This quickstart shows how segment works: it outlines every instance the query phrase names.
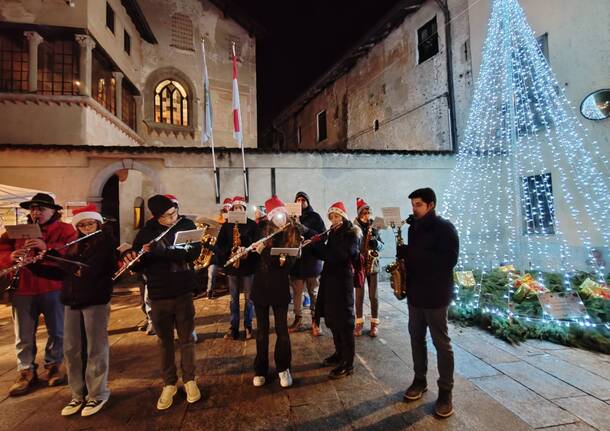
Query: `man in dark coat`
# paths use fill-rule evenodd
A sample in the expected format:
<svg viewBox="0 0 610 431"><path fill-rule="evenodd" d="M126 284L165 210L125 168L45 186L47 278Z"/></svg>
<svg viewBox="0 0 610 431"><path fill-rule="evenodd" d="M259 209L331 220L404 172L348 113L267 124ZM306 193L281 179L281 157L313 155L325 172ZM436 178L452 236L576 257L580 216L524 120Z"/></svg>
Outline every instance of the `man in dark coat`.
<svg viewBox="0 0 610 431"><path fill-rule="evenodd" d="M195 340L193 334L195 326L193 297L197 284L192 262L200 255L201 246L199 242L182 246L173 244L177 232L196 229L195 224L186 218L179 218L177 204L165 195L155 195L148 200L148 206L153 216L138 233L133 244L133 250L126 251L123 257L125 264L134 259L138 251L142 250L146 252L138 263L134 266L134 270L142 270L146 276L148 292L151 302L151 317L154 328L161 342L162 370L164 385L162 393L157 403L157 409L162 410L168 409L172 405L178 378L175 362L174 343L174 328L178 335L181 358L182 379L189 404L198 401L201 395L195 379ZM158 241L152 241L171 226L171 230Z"/></svg>
<svg viewBox="0 0 610 431"><path fill-rule="evenodd" d="M406 260L406 271L407 295L409 309L409 327L414 365L415 379L404 395L405 400L415 400L420 398L427 389L426 375L427 365L426 333L429 328L437 354L439 377L439 394L434 412L440 417L448 417L453 413L452 398L454 361L451 343L448 333L447 315L453 292L453 269L457 262L459 250L459 239L455 228L450 222L436 215L436 195L430 187L416 190L409 195L413 211L408 232L408 243L399 249L398 257Z"/></svg>
<svg viewBox="0 0 610 431"><path fill-rule="evenodd" d="M319 282L319 277L322 270L322 261L313 254L313 246L304 249L301 258L297 260L291 271L290 279L293 294L293 298L295 319L289 328L290 332L296 332L302 327L302 318L301 309L304 289L307 289L311 301L310 308L312 319L312 335L317 336L322 335L319 326L320 321L313 318L315 314L316 301ZM302 225L303 235L306 240L311 238L315 235L323 232L325 229L324 221L318 213L314 211L310 203L309 197L305 192L299 191L295 197L295 202L301 204L302 212L299 221Z"/></svg>

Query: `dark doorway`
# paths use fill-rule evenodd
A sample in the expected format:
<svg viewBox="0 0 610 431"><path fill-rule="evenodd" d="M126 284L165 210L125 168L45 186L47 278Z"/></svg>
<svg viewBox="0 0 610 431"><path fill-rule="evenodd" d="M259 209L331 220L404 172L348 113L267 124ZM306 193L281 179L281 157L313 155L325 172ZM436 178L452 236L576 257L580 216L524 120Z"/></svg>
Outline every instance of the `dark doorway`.
<svg viewBox="0 0 610 431"><path fill-rule="evenodd" d="M109 178L104 186L102 193L102 203L101 208L102 214L107 221L108 226L116 239L120 239L119 196L119 177L115 174Z"/></svg>

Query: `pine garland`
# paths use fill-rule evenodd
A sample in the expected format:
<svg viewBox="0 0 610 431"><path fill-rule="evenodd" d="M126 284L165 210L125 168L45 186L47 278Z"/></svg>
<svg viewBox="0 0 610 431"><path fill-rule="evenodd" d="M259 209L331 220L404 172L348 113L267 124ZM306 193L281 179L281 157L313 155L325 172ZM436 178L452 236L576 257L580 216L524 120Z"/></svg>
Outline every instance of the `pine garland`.
<svg viewBox="0 0 610 431"><path fill-rule="evenodd" d="M545 322L530 322L517 318L511 321L507 318L483 312L481 308L507 310L507 297L508 275L501 271L495 270L482 277L481 272L474 272L476 282L481 282L480 307L476 308L469 307L464 304L474 300L474 288L460 288L459 293L460 302L450 308L449 316L454 321L467 326L478 326L492 333L497 337L513 344L517 344L528 339L541 339L564 345L578 347L610 354L610 331L603 326L593 327L583 327L573 324L567 327ZM608 322L610 317L610 301L599 298L588 298L582 299L593 322ZM538 318L542 317L542 310L538 299L526 299L519 304L514 303L513 312L518 315ZM538 273L534 274L544 281L545 287L554 292L560 292L564 290L562 284L562 275L553 273ZM590 275L584 272L575 275L571 280L572 288L576 289ZM606 278L610 280L610 273Z"/></svg>

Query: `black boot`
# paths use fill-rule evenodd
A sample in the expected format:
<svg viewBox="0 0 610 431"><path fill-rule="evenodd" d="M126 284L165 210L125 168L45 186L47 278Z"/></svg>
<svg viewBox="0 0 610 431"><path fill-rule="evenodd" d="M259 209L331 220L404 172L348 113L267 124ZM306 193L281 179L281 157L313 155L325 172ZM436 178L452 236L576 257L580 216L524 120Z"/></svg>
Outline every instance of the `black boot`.
<svg viewBox="0 0 610 431"><path fill-rule="evenodd" d="M435 405L435 414L441 418L446 418L452 415L453 413L452 398L452 394L451 390L441 389L439 387L439 393L438 398Z"/></svg>
<svg viewBox="0 0 610 431"><path fill-rule="evenodd" d="M329 377L331 379L340 379L348 376L352 374L353 374L353 366L349 366L345 364L340 364L339 366L334 369L330 372Z"/></svg>
<svg viewBox="0 0 610 431"><path fill-rule="evenodd" d="M427 390L427 382L424 380L414 379L412 383L408 388L405 393L403 397L404 401L414 401L420 399Z"/></svg>
<svg viewBox="0 0 610 431"><path fill-rule="evenodd" d="M339 354L335 352L330 356L324 359L322 363L322 365L326 367L330 366L334 366L338 365L341 361L340 355Z"/></svg>

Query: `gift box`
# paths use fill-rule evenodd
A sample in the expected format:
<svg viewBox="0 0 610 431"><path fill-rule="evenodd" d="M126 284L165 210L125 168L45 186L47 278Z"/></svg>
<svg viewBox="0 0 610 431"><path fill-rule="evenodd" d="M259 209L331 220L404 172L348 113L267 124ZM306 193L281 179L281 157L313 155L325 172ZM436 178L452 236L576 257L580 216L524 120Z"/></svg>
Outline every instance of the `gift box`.
<svg viewBox="0 0 610 431"><path fill-rule="evenodd" d="M525 275L515 280L514 285L516 289L512 297L514 301L519 303L526 299L532 299L536 297L539 293L543 293L548 292L548 289L534 279L533 275L525 273Z"/></svg>
<svg viewBox="0 0 610 431"><path fill-rule="evenodd" d="M455 271L454 274L454 281L461 286L466 288L470 287L474 287L476 285L476 281L474 275L472 271Z"/></svg>
<svg viewBox="0 0 610 431"><path fill-rule="evenodd" d="M587 277L579 287L578 290L581 297L586 299L591 298L599 298L607 300L610 300L610 288L603 284L598 283L594 281Z"/></svg>

